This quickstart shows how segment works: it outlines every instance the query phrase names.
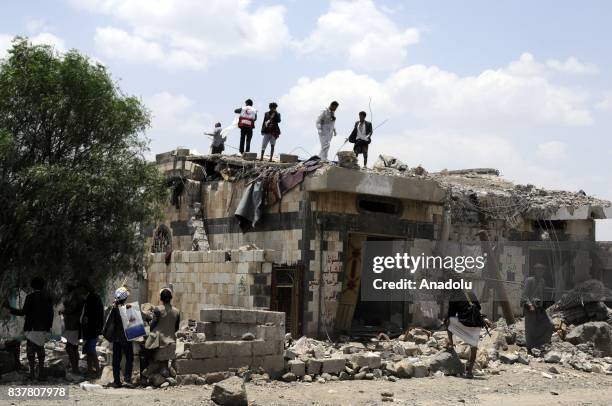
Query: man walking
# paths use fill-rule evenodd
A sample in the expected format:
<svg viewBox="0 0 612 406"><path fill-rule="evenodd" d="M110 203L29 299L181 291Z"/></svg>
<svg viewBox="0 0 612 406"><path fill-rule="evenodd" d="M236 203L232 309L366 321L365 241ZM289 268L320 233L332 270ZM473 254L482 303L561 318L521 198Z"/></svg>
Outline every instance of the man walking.
<svg viewBox="0 0 612 406"><path fill-rule="evenodd" d="M359 114L359 121L356 122L354 128L349 137L349 142L354 143L354 147L353 149L356 155L363 154L364 162L364 167L367 167L368 147L371 141L372 131L373 133L371 122L365 120L366 116L366 112L362 110Z"/></svg>
<svg viewBox="0 0 612 406"><path fill-rule="evenodd" d="M32 292L26 296L23 308L19 309L9 307L11 314L18 316L25 316L24 331L27 341L26 352L30 370L29 379L35 379L36 358L38 358L38 380L45 381L46 377L44 370L45 351L44 345L49 337L53 321L53 305L50 297L44 289L45 285L45 280L39 277L34 277L31 282Z"/></svg>
<svg viewBox="0 0 612 406"><path fill-rule="evenodd" d="M273 102L269 104L269 111L265 113L264 120L261 131L263 136L260 161L263 161L264 153L268 143L271 145L270 157L270 162L272 161L273 157L276 139L280 136L281 132L278 124L281 122L281 116L277 109L277 104Z"/></svg>
<svg viewBox="0 0 612 406"><path fill-rule="evenodd" d="M335 124L336 119L335 112L339 104L337 101L333 101L328 108L324 109L318 117L316 121L316 125L321 145L321 150L319 155L322 160L327 160L330 145L332 137L336 135Z"/></svg>
<svg viewBox="0 0 612 406"><path fill-rule="evenodd" d="M250 98L245 101L245 106L241 108L235 109L234 112L239 115L238 126L241 132L240 145L239 150L241 154L245 152L250 152L250 144L253 133L253 129L255 126L255 122L257 119L257 110L253 106L253 102Z"/></svg>

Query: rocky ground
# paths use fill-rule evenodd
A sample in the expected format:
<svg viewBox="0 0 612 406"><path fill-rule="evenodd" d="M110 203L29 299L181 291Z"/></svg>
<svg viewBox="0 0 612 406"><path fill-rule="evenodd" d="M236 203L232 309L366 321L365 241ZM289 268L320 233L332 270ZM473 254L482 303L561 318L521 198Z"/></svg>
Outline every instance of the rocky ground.
<svg viewBox="0 0 612 406"><path fill-rule="evenodd" d="M557 365L558 374L549 374L550 363L534 363L528 366L517 364L502 366L499 375L489 375L469 380L462 378L443 376L433 376L421 379L404 379L394 382L385 380L331 381L324 383L283 382L254 380L245 384L249 405L365 405L386 404L389 400L398 404L433 405L449 404L508 405L546 405L550 404L569 405L612 405L612 377L604 374L587 373ZM213 385L188 386L178 386L161 389L97 389L87 392L76 385L71 385L70 400L44 402L53 405L76 404L80 406L118 405L150 405L163 404L190 405L194 404L212 405L211 396ZM40 401L9 401L6 405L44 404Z"/></svg>
<svg viewBox="0 0 612 406"><path fill-rule="evenodd" d="M396 338L390 339L385 333L364 341L351 341L347 336L335 342L326 342L304 337L294 340L287 334L284 353L285 369L275 372L246 366L207 374L177 374L172 367L161 366L141 381L141 386L135 389L105 389L101 386L112 378L111 367L105 366L101 379L94 383L84 382L66 371L65 356L56 344L49 343L48 385L70 385L71 399L47 403L88 405L111 404L123 405L186 404L256 405L279 404L370 404L391 403L428 405L449 404L519 404L612 405L612 310L600 302L595 306L581 307L580 312L574 311L572 305L556 306L553 318L554 332L551 343L528 353L525 347L525 335L523 319L508 327L503 319L497 321L490 332L482 331L473 379L462 378L470 348L456 339L454 350L447 349L447 332L413 328ZM177 357L190 358L191 343L206 339L193 322L177 335L184 345ZM0 377L0 389L26 383L23 372L13 371ZM101 361L108 358L108 352L103 344L98 348ZM34 404L33 401L14 401L13 404Z"/></svg>

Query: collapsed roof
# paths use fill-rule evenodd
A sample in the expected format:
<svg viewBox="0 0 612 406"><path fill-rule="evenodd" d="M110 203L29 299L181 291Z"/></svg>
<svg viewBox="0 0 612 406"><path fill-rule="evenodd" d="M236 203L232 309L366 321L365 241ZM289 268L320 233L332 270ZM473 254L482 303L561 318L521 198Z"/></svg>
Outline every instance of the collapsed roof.
<svg viewBox="0 0 612 406"><path fill-rule="evenodd" d="M331 190L360 193L434 202L447 205L456 217L460 212L473 211L492 219L506 220L511 225L521 217L527 219L568 220L612 218L612 202L590 196L582 191L575 192L556 190L549 190L531 185L516 184L500 176L496 169L480 168L429 173L420 166L411 168L392 157L381 156L372 169L358 168L344 169L342 163L325 162L312 174L308 176L306 190L319 191ZM239 179L256 179L269 169L284 170L302 165L302 162L289 162L246 160L238 155L188 155L184 159L206 167L206 179L222 179L228 181Z"/></svg>

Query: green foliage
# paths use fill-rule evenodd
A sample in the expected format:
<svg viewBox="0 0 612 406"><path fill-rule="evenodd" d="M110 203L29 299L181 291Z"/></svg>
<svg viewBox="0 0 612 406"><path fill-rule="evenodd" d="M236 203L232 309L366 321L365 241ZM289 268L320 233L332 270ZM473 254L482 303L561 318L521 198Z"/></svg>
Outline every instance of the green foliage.
<svg viewBox="0 0 612 406"><path fill-rule="evenodd" d="M142 136L149 123L149 113L138 99L122 94L103 65L95 64L74 50L60 56L47 46L34 46L25 39L16 38L6 60L0 62L0 288L19 285L26 286L33 275L44 276L54 287L70 279L87 279L99 287L116 275L139 272L143 267L144 239L140 230L141 225L154 222L161 213L160 204L165 198L163 179L154 166L146 162L147 140Z"/></svg>

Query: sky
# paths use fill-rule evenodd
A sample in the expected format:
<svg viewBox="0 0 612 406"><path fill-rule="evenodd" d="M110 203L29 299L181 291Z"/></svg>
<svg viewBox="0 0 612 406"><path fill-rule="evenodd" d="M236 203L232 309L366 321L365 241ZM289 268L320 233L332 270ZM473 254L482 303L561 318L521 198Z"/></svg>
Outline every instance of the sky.
<svg viewBox="0 0 612 406"><path fill-rule="evenodd" d="M52 44L59 53L74 48L106 66L124 93L139 97L151 111L150 156L181 146L206 154L211 141L203 133L210 130L216 120L228 126L234 118L233 110L250 97L262 113L272 101L278 102L283 121L275 152L295 153L305 158L318 153L319 144L315 126L316 115L334 99L339 102L336 136L329 152L339 151L360 111L365 110L376 128L370 147L370 166L380 153L395 156L410 166L422 165L427 171L494 166L509 180L551 188L579 191L612 200L612 68L612 24L612 2L601 0L582 2L563 0L468 1L316 0L305 1L191 0L26 0L2 3L0 15L0 58L4 57L14 35L28 36L32 42ZM598 240L612 240L612 220L598 222ZM238 131L229 134L227 152L240 143ZM255 131L251 151L260 151L261 135Z"/></svg>

